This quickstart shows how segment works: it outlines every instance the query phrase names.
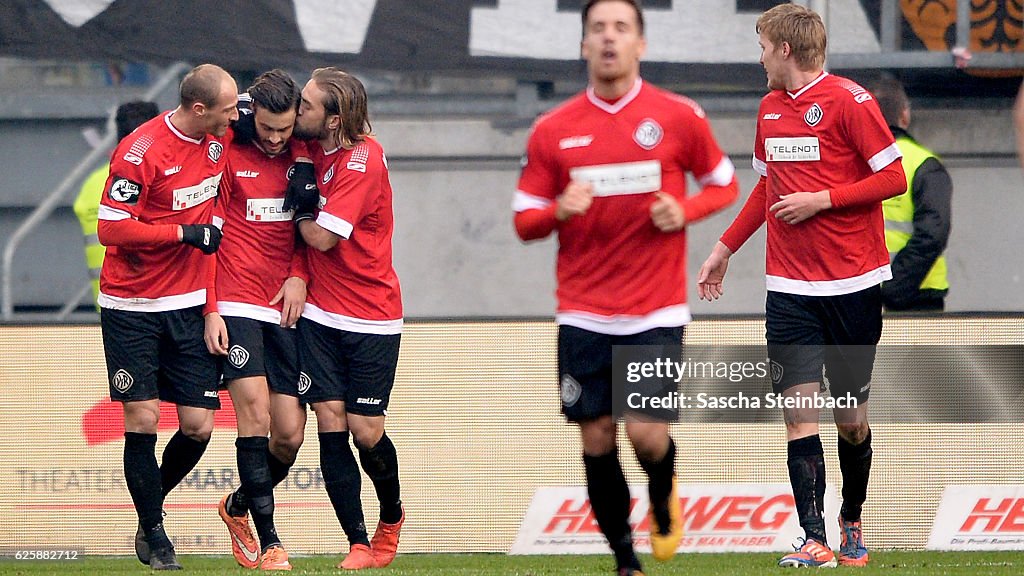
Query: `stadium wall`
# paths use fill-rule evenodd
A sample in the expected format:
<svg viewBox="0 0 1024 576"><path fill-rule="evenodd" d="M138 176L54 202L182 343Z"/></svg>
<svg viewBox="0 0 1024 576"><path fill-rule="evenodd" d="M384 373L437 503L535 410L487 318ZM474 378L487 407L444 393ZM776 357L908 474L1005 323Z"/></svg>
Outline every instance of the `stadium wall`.
<svg viewBox="0 0 1024 576"><path fill-rule="evenodd" d="M401 552L507 552L534 491L541 486L580 486L584 483L577 434L558 414L554 325L550 321L511 322L411 322L406 327L388 428L400 454L403 495L409 519L403 532ZM76 549L91 554L131 554L136 519L123 481L120 407L109 402L99 328L94 325L0 326L0 541L8 548ZM875 420L872 480L864 514L869 544L877 548L920 548L925 545L943 486L955 484L1019 484L1024 445L1019 423L915 423L910 415L905 419ZM786 483L784 426L775 424L676 424L674 433L679 443L678 469L681 483ZM166 524L180 552L229 554L229 539L215 511L218 500L236 485L233 418L227 409L219 411L212 442L200 465L166 501ZM310 415L306 443L290 476L276 492L278 529L291 552L336 554L344 548L343 537L321 484L314 417ZM886 320L883 345L1019 345L1024 343L1024 316L893 317ZM687 344L719 346L764 343L762 319L696 320L687 330ZM822 427L830 483L840 490L834 426ZM362 496L369 527L376 523L376 505L369 482L364 480ZM625 463L630 483L643 485L643 476L631 455ZM175 427L168 412L162 421L159 448L166 442ZM985 382L964 381L963 395L979 393ZM900 387L900 381L875 382L875 390ZM1019 373L1007 377L1019 383Z"/></svg>

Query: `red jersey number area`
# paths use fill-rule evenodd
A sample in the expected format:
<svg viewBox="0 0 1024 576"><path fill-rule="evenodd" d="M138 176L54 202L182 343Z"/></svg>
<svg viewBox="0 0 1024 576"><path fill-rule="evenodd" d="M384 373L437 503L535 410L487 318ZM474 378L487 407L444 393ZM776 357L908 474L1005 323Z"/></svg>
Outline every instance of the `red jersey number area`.
<svg viewBox="0 0 1024 576"><path fill-rule="evenodd" d="M224 212L224 236L217 255L217 298L223 314L244 316L257 320L279 322L280 318L266 315L271 309L268 304L288 277L295 250L294 226L291 212L282 209L292 159L287 154L270 157L254 145L236 145L230 150L227 169L222 184L222 205ZM279 313L282 306L279 302L274 309ZM244 305L224 307L225 303Z"/></svg>
<svg viewBox="0 0 1024 576"><path fill-rule="evenodd" d="M768 235L766 263L769 290L808 295L832 295L858 291L887 279L889 259L884 240L881 202L826 210L799 224L791 225L775 218L767 209L784 195L796 192L815 192L853 183L864 179L899 159L900 154L881 114L867 91L851 81L834 75L824 74L794 95L778 89L765 96L759 110L753 164L756 171L766 178L765 209Z"/></svg>
<svg viewBox="0 0 1024 576"><path fill-rule="evenodd" d="M687 199L685 173L690 172L703 184L726 186L732 182L735 170L716 144L702 110L693 101L638 81L635 89L612 105L599 99L590 91L578 95L538 120L528 141L526 161L521 174L514 207L517 212L550 206L571 180L591 182L594 198L589 210L558 225L557 290L558 312L581 313L604 317L643 316L674 306L672 325L683 325L690 319L686 306L686 233L662 233L651 221L650 210L659 189L675 197L683 207L688 225L731 200L708 203L704 194Z"/></svg>
<svg viewBox="0 0 1024 576"><path fill-rule="evenodd" d="M184 135L170 123L171 112L167 112L148 121L120 142L112 154L110 172L99 210L99 220L118 221L131 218L147 224L208 224L212 222L212 211L226 161L225 142L211 135L198 140ZM121 246L108 248L101 274L101 291L103 295L124 299L135 298L158 299L192 293L187 302L178 302L177 308L204 304L207 278L205 258L201 251L183 243L167 243L152 246L132 247Z"/></svg>
<svg viewBox="0 0 1024 576"><path fill-rule="evenodd" d="M384 151L375 139L368 137L349 150L341 149L326 153L320 146L311 146L323 204L315 222L342 238L335 247L325 252L309 248L307 254L311 283L309 287L307 311L303 315L320 323L356 332L397 333L403 313L399 281L392 262L393 209L392 193ZM341 317L329 318L320 312Z"/></svg>

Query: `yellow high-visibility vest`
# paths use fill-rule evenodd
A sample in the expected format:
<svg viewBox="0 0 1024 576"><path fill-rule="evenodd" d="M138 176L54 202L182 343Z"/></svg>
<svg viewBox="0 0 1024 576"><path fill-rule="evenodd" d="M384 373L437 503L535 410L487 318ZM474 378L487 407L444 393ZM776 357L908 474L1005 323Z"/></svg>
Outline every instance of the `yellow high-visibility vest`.
<svg viewBox="0 0 1024 576"><path fill-rule="evenodd" d="M80 223L85 243L85 258L92 284L94 300L98 297L100 272L105 254L105 247L99 243L97 233L99 205L109 172L109 164L105 164L90 174L85 180L73 205L73 209Z"/></svg>
<svg viewBox="0 0 1024 576"><path fill-rule="evenodd" d="M914 208L912 193L912 184L914 176L919 167L929 158L938 158L935 154L909 138L902 136L895 141L903 155L902 162L907 177L907 190L901 195L884 200L882 204L883 209L886 245L891 259L909 242L914 230L913 220ZM949 288L945 255L940 255L921 283L920 289L946 290Z"/></svg>

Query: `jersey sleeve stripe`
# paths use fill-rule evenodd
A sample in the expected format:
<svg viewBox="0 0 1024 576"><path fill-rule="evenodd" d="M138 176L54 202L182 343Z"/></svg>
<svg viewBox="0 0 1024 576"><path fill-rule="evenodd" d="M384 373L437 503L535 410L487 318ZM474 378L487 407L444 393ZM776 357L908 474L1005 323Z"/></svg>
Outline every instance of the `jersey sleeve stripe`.
<svg viewBox="0 0 1024 576"><path fill-rule="evenodd" d="M754 171L763 177L767 177L767 166L765 162L761 160L754 156L752 159L752 167Z"/></svg>
<svg viewBox="0 0 1024 576"><path fill-rule="evenodd" d="M869 158L868 163L873 172L878 172L896 160L901 158L902 154L895 142Z"/></svg>
<svg viewBox="0 0 1024 576"><path fill-rule="evenodd" d="M98 219L108 221L119 221L131 218L131 214L125 211L100 204L98 212Z"/></svg>
<svg viewBox="0 0 1024 576"><path fill-rule="evenodd" d="M342 219L321 210L316 220L316 223L327 230L340 236L345 239L349 239L354 227L352 224Z"/></svg>
<svg viewBox="0 0 1024 576"><path fill-rule="evenodd" d="M716 186L726 186L731 183L735 173L735 168L731 161L724 155L717 166L709 173L702 176L698 177L698 181L701 186L715 185Z"/></svg>
<svg viewBox="0 0 1024 576"><path fill-rule="evenodd" d="M550 200L529 194L520 190L515 193L512 205L513 210L517 213L532 209L543 209L547 207L551 204Z"/></svg>

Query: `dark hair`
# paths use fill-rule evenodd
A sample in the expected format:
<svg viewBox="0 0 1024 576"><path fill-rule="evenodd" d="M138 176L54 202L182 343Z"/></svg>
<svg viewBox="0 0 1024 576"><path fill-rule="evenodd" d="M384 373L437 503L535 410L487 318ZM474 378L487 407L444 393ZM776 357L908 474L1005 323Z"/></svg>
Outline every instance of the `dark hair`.
<svg viewBox="0 0 1024 576"><path fill-rule="evenodd" d="M297 110L301 99L300 90L288 73L280 69L274 69L257 76L252 85L247 90L254 103L274 114L278 114L292 110Z"/></svg>
<svg viewBox="0 0 1024 576"><path fill-rule="evenodd" d="M181 105L186 108L197 102L201 103L209 108L214 107L220 94L221 84L225 76L231 76L222 68L213 64L201 64L189 71L182 80L179 89Z"/></svg>
<svg viewBox="0 0 1024 576"><path fill-rule="evenodd" d="M121 104L116 111L115 120L118 142L133 131L139 126L159 114L159 109L155 103L150 101L132 101Z"/></svg>
<svg viewBox="0 0 1024 576"><path fill-rule="evenodd" d="M883 74L880 78L867 87L875 98L885 120L889 126L899 126L900 115L911 105L900 80L889 74Z"/></svg>
<svg viewBox="0 0 1024 576"><path fill-rule="evenodd" d="M355 77L335 67L314 69L311 78L324 93L323 105L327 115L340 115L341 121L337 136L342 146L350 147L371 133L372 129L368 117L368 98L363 84Z"/></svg>
<svg viewBox="0 0 1024 576"><path fill-rule="evenodd" d="M643 13L642 9L641 0L614 0L628 4L635 10L638 22L640 36L643 36L645 26ZM585 34L587 22L591 9L597 4L611 0L587 0L583 5L581 13L583 29Z"/></svg>

